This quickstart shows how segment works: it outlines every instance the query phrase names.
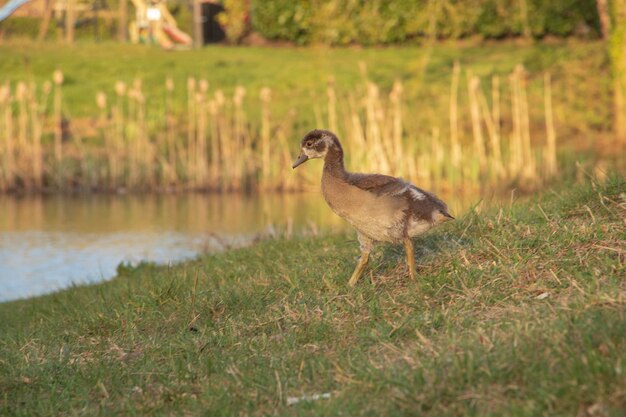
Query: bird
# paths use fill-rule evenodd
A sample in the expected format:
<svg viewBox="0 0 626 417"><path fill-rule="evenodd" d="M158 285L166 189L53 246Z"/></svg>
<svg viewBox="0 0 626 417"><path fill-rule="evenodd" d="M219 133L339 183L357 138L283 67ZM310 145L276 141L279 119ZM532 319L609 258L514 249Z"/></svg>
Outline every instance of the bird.
<svg viewBox="0 0 626 417"><path fill-rule="evenodd" d="M356 267L348 282L352 288L362 275L368 262L370 254L376 242L404 243L409 277L416 280L414 248L412 238L421 235L435 226L454 219L445 203L433 194L399 178L381 174L350 173L346 170L344 164L344 152L337 135L328 130L314 129L306 134L300 141L300 154L291 167L294 169L309 160L319 158L324 160L321 188L324 199L332 211L346 220L356 229L361 254Z"/></svg>

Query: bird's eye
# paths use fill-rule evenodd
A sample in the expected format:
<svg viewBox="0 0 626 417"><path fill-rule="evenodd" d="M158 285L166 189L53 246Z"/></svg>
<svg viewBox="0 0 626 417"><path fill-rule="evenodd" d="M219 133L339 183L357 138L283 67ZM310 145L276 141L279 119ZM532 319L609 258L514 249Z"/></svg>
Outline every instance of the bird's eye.
<svg viewBox="0 0 626 417"><path fill-rule="evenodd" d="M309 140L311 141L307 141L305 144L306 147L311 147L313 145L313 141Z"/></svg>

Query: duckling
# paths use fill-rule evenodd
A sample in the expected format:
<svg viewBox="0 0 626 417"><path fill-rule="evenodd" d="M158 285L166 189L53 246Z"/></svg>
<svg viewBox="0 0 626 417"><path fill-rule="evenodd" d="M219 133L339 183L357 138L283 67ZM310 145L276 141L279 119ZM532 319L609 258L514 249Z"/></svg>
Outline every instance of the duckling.
<svg viewBox="0 0 626 417"><path fill-rule="evenodd" d="M349 222L356 229L361 253L358 263L349 281L349 286L354 286L362 275L375 242L403 243L410 277L415 280L415 259L412 238L421 235L433 227L455 218L450 215L446 204L434 195L398 178L386 175L351 173L345 170L343 158L344 154L340 141L335 134L329 131L317 129L306 134L300 143L301 153L291 167L294 169L310 159L323 158L324 164L321 185L323 197L333 212Z"/></svg>

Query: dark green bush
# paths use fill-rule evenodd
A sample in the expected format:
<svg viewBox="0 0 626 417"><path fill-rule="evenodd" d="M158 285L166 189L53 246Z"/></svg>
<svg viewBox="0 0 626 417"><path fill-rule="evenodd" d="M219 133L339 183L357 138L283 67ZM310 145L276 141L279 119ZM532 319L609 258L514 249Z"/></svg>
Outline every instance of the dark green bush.
<svg viewBox="0 0 626 417"><path fill-rule="evenodd" d="M516 30L516 26L520 27L522 25L514 25L509 7L501 1L495 0L487 0L484 3L476 22L476 29L484 38L502 38L514 35L520 35L519 30Z"/></svg>
<svg viewBox="0 0 626 417"><path fill-rule="evenodd" d="M476 35L486 38L501 38L528 34L535 37L580 35L596 36L600 33L595 0L386 0L251 0L251 19L253 28L268 39L292 41L297 44L321 43L337 45L356 43L367 45L400 43L430 36L453 39Z"/></svg>
<svg viewBox="0 0 626 417"><path fill-rule="evenodd" d="M532 1L532 13L533 17L530 21L532 28L533 35L539 37L547 35L563 36L568 36L582 32L589 31L596 36L600 31L596 5L595 1L581 0L560 0L556 1L538 0Z"/></svg>
<svg viewBox="0 0 626 417"><path fill-rule="evenodd" d="M595 0L326 0L250 0L250 13L252 28L268 39L290 41L300 45L318 43L336 45L361 44L365 45L398 44L434 36L440 39L455 39L476 35L486 38L503 38L527 34L539 38L549 35L558 36L597 36L600 32ZM12 17L0 23L0 35L35 37L38 32L39 20L25 17ZM188 5L184 0L172 0L169 5L184 31L191 31L191 16ZM98 39L109 39L115 32L114 24L100 20L98 27ZM77 27L76 38L94 38L94 27L91 21ZM55 32L55 22L50 27L50 31ZM521 6L526 4L526 14ZM114 7L114 1L108 7Z"/></svg>
<svg viewBox="0 0 626 417"><path fill-rule="evenodd" d="M312 12L312 6L311 1L307 0L296 1L288 0L271 0L265 1L259 0L251 1L251 19L253 27L265 37L269 39L278 40L287 40L292 41L298 44L304 44L310 42L310 28Z"/></svg>

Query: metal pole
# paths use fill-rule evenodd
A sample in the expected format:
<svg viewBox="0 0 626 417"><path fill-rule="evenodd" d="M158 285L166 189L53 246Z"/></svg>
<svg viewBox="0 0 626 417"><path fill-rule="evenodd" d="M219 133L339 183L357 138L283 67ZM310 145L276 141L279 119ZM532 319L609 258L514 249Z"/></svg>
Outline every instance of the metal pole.
<svg viewBox="0 0 626 417"><path fill-rule="evenodd" d="M65 29L66 41L69 43L73 43L74 41L75 12L75 0L68 0L66 4L65 23Z"/></svg>
<svg viewBox="0 0 626 417"><path fill-rule="evenodd" d="M193 30L194 46L199 49L204 44L203 33L202 9L200 0L193 0Z"/></svg>
<svg viewBox="0 0 626 417"><path fill-rule="evenodd" d="M127 41L128 19L128 0L119 0L118 31L118 39L121 43Z"/></svg>

